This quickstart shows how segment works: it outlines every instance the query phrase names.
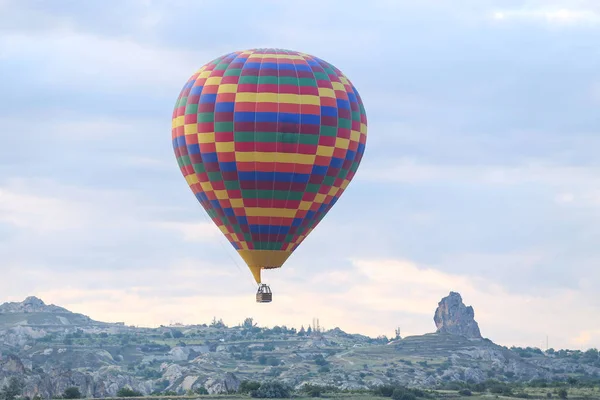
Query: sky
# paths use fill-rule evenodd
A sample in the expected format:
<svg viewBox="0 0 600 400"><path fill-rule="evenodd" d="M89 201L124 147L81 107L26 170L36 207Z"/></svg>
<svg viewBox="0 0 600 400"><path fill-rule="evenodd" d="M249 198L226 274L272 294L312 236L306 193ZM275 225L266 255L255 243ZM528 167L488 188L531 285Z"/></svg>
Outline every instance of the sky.
<svg viewBox="0 0 600 400"><path fill-rule="evenodd" d="M536 346L577 349L600 347L600 164L597 156L600 143L600 3L596 0L531 0L313 1L88 0L0 0L0 301L20 301L31 295L99 320L143 326L208 323L214 316L233 326L252 316L259 325L299 327L317 318L325 329L337 327L352 333L393 336L397 326L404 336L435 332L433 317L438 300L457 290L467 305L472 305L483 336L505 346ZM361 166L342 198L281 269L262 274L275 293L273 304L255 304L256 285L240 257L210 221L181 176L171 144L171 113L182 86L196 69L224 53L259 47L277 47L305 52L327 60L346 74L362 96L368 118L368 142Z"/></svg>

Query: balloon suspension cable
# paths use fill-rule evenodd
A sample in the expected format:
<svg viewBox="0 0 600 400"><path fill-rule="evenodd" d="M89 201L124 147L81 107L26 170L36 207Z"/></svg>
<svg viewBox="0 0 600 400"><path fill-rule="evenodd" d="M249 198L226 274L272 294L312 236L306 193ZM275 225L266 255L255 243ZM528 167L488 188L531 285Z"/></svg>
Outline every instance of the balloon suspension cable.
<svg viewBox="0 0 600 400"><path fill-rule="evenodd" d="M243 274L244 272L240 267L240 266L236 260L231 254L230 252L224 244L221 238L220 237L218 241L221 246L230 259L234 264L238 270L239 272ZM210 224L214 223L213 222L209 217L203 207L201 205L199 206L203 208L203 212L201 212L201 213L206 221ZM251 277L252 281L254 280ZM251 284L254 286L254 283Z"/></svg>

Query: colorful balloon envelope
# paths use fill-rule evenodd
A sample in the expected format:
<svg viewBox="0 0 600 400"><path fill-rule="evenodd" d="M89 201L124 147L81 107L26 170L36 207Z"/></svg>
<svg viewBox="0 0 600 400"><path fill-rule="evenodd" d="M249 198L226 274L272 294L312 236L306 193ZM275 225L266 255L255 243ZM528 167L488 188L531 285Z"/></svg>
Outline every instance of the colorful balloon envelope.
<svg viewBox="0 0 600 400"><path fill-rule="evenodd" d="M261 270L281 267L338 200L355 175L365 150L367 130L367 120L364 106L357 90L342 72L324 60L304 53L278 49L255 49L229 53L204 65L191 76L181 91L173 113L172 140L179 167L196 198L249 267L257 283L261 284Z"/></svg>

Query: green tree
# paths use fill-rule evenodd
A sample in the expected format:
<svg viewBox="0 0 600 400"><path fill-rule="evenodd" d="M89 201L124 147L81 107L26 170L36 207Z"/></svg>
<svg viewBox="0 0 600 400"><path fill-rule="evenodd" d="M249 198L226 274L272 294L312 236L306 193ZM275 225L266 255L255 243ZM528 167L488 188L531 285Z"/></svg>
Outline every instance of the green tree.
<svg viewBox="0 0 600 400"><path fill-rule="evenodd" d="M207 389L203 386L200 386L194 390L194 393L200 395L208 395L209 393Z"/></svg>
<svg viewBox="0 0 600 400"><path fill-rule="evenodd" d="M327 360L323 357L324 356L320 354L316 356L315 356L314 360L316 365L323 366L328 364Z"/></svg>
<svg viewBox="0 0 600 400"><path fill-rule="evenodd" d="M173 338L181 338L185 336L180 330L174 329L173 331L172 329L172 334Z"/></svg>
<svg viewBox="0 0 600 400"><path fill-rule="evenodd" d="M568 392L566 388L562 388L558 390L558 396L562 399L567 399L568 397Z"/></svg>
<svg viewBox="0 0 600 400"><path fill-rule="evenodd" d="M244 380L245 381L242 381L238 389L238 392L242 394L247 394L257 390L260 388L260 383L261 382Z"/></svg>
<svg viewBox="0 0 600 400"><path fill-rule="evenodd" d="M258 389L251 392L251 396L257 398L290 398L292 391L290 387L280 382L272 381L274 382L266 382L262 383Z"/></svg>
<svg viewBox="0 0 600 400"><path fill-rule="evenodd" d="M409 391L403 388L397 388L399 389L395 389L392 395L392 399L395 400L416 400L416 395Z"/></svg>
<svg viewBox="0 0 600 400"><path fill-rule="evenodd" d="M21 395L24 387L24 383L16 377L11 377L7 385L4 386L0 391L0 400L14 400Z"/></svg>
<svg viewBox="0 0 600 400"><path fill-rule="evenodd" d="M69 387L64 390L62 397L65 399L80 399L82 396L80 391L78 387Z"/></svg>
<svg viewBox="0 0 600 400"><path fill-rule="evenodd" d="M117 393L117 397L140 397L144 395L140 392L128 387L122 387Z"/></svg>

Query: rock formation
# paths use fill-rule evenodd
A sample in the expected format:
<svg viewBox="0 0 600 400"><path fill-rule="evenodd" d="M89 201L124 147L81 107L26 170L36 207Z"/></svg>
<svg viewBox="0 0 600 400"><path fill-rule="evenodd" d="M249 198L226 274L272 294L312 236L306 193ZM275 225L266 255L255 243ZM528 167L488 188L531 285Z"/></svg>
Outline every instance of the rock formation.
<svg viewBox="0 0 600 400"><path fill-rule="evenodd" d="M114 397L120 388L128 387L145 394L174 392L180 395L203 389L214 395L235 392L243 380L264 382L275 380L297 388L307 383L338 388L342 390L361 390L396 382L413 387L434 388L443 383L471 381L479 383L489 378L525 382L535 379L564 381L566 374L575 374L583 379L596 379L600 374L600 359L569 356L560 357L531 350L526 358L518 351L499 346L488 340L472 339L481 337L472 308L464 305L459 294L452 292L439 303L434 319L439 333L388 340L347 333L338 328L309 336L287 328L260 328L253 323L245 326L211 328L205 324L173 327L140 328L123 324L102 323L31 297L20 303L6 303L0 306L0 389L15 377L24 384L23 396L49 399L61 395L67 387L76 386L86 398ZM415 357L442 359L444 363L434 367L423 362L413 364L409 359ZM315 358L322 355L332 368L315 374ZM358 366L371 365L374 354L387 368L372 368L367 374ZM177 343L164 344L164 337L173 337L176 329L179 333Z"/></svg>
<svg viewBox="0 0 600 400"><path fill-rule="evenodd" d="M34 296L29 296L22 302L8 302L0 305L0 313L31 313L35 312L56 313L69 313L69 311L61 307L53 305L47 305L40 299Z"/></svg>
<svg viewBox="0 0 600 400"><path fill-rule="evenodd" d="M438 304L434 317L434 321L436 325L438 333L444 333L462 336L469 338L482 338L477 322L474 319L474 309L470 306L465 306L459 293L455 292L450 292L449 296L443 298Z"/></svg>

